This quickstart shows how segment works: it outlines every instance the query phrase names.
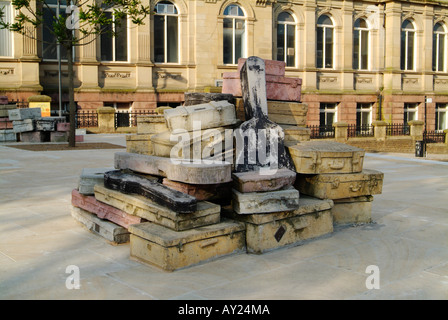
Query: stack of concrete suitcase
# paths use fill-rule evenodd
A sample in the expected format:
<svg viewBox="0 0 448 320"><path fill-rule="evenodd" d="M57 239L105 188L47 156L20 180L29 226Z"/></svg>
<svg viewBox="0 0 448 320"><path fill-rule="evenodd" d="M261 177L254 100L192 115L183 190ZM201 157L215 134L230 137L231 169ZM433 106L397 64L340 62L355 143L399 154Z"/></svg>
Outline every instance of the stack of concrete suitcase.
<svg viewBox="0 0 448 320"><path fill-rule="evenodd" d="M68 141L68 129L69 125L66 121L65 117L41 117L41 108L22 108L20 109L13 109L8 111L10 121L12 121L14 134L20 134L20 141L25 142L37 143L42 142L63 142Z"/></svg>
<svg viewBox="0 0 448 320"><path fill-rule="evenodd" d="M11 142L17 140L16 134L13 129L13 122L9 118L9 110L13 110L17 108L16 104L10 104L6 96L2 96L0 99L0 142Z"/></svg>
<svg viewBox="0 0 448 320"><path fill-rule="evenodd" d="M232 254L244 252L260 254L282 247L293 246L332 233L336 223L369 223L372 195L381 193L383 174L376 171L363 169L364 150L332 141L310 141L304 123L307 107L297 101L268 101L268 113L274 107L271 118L281 122L295 114L295 122L287 124L302 133L285 138L285 145L295 169L281 167L273 174L265 175L256 170L236 171L234 159L226 156L234 152L233 139L231 144L226 144L226 132L238 127L245 119L238 116L238 97L227 94L195 94L187 95L183 106L163 110L163 116L141 119L141 142L151 143L135 149L114 153L114 168L84 169L77 188L72 192L72 215L90 230L115 243L130 242L130 259L171 271ZM267 66L278 71L277 64L268 62ZM200 133L196 125L196 120L201 121ZM202 134L211 129L214 134Z"/></svg>

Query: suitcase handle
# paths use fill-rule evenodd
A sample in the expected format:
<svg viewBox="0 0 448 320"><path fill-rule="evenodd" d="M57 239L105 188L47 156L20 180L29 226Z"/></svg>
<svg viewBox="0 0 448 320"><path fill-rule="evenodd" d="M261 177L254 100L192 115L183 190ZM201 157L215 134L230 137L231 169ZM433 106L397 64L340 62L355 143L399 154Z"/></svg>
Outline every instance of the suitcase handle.
<svg viewBox="0 0 448 320"><path fill-rule="evenodd" d="M214 238L216 239L211 239L203 242L199 245L202 249L203 248L216 244L218 241L218 239Z"/></svg>
<svg viewBox="0 0 448 320"><path fill-rule="evenodd" d="M330 168L336 170L338 170L343 169L345 161L341 159L337 160L333 160L330 164Z"/></svg>

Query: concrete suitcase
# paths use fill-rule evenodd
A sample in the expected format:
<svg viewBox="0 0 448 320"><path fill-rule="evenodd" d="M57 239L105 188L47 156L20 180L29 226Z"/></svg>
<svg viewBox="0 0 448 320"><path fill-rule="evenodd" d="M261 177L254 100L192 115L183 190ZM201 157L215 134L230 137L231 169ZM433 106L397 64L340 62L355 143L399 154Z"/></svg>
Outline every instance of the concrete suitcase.
<svg viewBox="0 0 448 320"><path fill-rule="evenodd" d="M151 138L153 149L153 153L155 156L168 157L173 157L181 159L193 159L196 152L201 153L195 158L207 159L215 154L215 150L218 153L222 153L233 148L233 132L230 127L218 127L216 128L203 130L195 132L191 132L180 134L173 133L168 131L154 135ZM226 145L226 144L226 139L231 142ZM226 129L231 129L226 133Z"/></svg>
<svg viewBox="0 0 448 320"><path fill-rule="evenodd" d="M168 129L165 118L163 114L161 115L156 114L152 115L141 115L137 116L137 133L140 134L154 134L162 132L167 131Z"/></svg>
<svg viewBox="0 0 448 320"><path fill-rule="evenodd" d="M297 209L299 206L299 200L300 196L299 191L292 187L288 186L280 190L265 192L256 192L242 193L234 189L232 191L232 199L233 209L239 214L268 213L286 211L291 211Z"/></svg>
<svg viewBox="0 0 448 320"><path fill-rule="evenodd" d="M94 195L94 186L97 184L103 184L104 180L104 173L115 169L112 167L105 167L103 168L83 168L80 175L78 183L78 190L80 194L87 195Z"/></svg>
<svg viewBox="0 0 448 320"><path fill-rule="evenodd" d="M148 199L142 196L136 195L129 195L113 190L108 189L101 185L95 185L95 198L99 201L121 210L131 215L137 216L176 231L180 231L217 223L220 221L220 213L221 207L219 205L204 201L197 202L197 211L189 214L179 214Z"/></svg>
<svg viewBox="0 0 448 320"><path fill-rule="evenodd" d="M8 117L0 117L0 130L13 129L13 125L12 121L10 121Z"/></svg>
<svg viewBox="0 0 448 320"><path fill-rule="evenodd" d="M153 265L167 271L172 271L228 255L243 252L245 251L245 245L244 224L233 221L222 221L220 223L185 231L177 232L149 222L133 225L128 229L131 233L130 246L130 258L146 264Z"/></svg>
<svg viewBox="0 0 448 320"><path fill-rule="evenodd" d="M305 141L287 147L294 163L295 167L297 173L308 174L339 173L352 173L361 172L363 168L363 162L365 151L362 149L345 144L333 141Z"/></svg>
<svg viewBox="0 0 448 320"><path fill-rule="evenodd" d="M184 107L183 105L173 109L165 110L164 114L169 130L173 131L177 129L191 131L202 129L202 130L212 128L232 125L237 123L235 106L227 101L212 101L208 103ZM201 127L196 127L194 123L199 123Z"/></svg>
<svg viewBox="0 0 448 320"><path fill-rule="evenodd" d="M8 110L8 112L10 120L16 120L33 119L35 120L41 118L41 109L39 108L22 108L20 109L16 109Z"/></svg>
<svg viewBox="0 0 448 320"><path fill-rule="evenodd" d="M308 105L303 103L293 102L287 101L283 101L267 100L268 114L268 119L278 124L285 125L292 125L296 126L305 127L308 109ZM235 98L235 105L238 118L242 120L249 120L245 118L243 98Z"/></svg>
<svg viewBox="0 0 448 320"><path fill-rule="evenodd" d="M9 105L7 104L4 105L0 104L0 117L8 117L9 119L9 110L12 110L17 109L17 106L14 104ZM10 120L12 120L11 118Z"/></svg>
<svg viewBox="0 0 448 320"><path fill-rule="evenodd" d="M231 174L232 164L228 162L200 163L193 161L181 161L177 162L170 158L122 152L116 152L114 160L115 168L123 170L128 169L133 171L151 175L155 175L165 177L171 180L176 181L193 184L218 184L232 181Z"/></svg>
<svg viewBox="0 0 448 320"><path fill-rule="evenodd" d="M4 129L0 130L0 142L8 142L17 141L17 136L15 132L11 129L7 129L3 130Z"/></svg>
<svg viewBox="0 0 448 320"><path fill-rule="evenodd" d="M191 92L189 93L185 93L184 96L184 101L185 101L183 105L186 106L196 105L209 103L211 101L221 101L225 100L229 102L230 104L234 104L235 103L235 99L232 94L212 93L195 92Z"/></svg>
<svg viewBox="0 0 448 320"><path fill-rule="evenodd" d="M369 196L364 196L333 200L334 202L334 206L331 210L333 217L333 221L335 225L354 224L358 224L369 223L372 221L371 216L372 204L373 200L373 196L367 195Z"/></svg>
<svg viewBox="0 0 448 320"><path fill-rule="evenodd" d="M134 153L148 155L152 155L153 153L153 146L151 140L151 136L154 134L129 134L131 135L126 135L126 151L129 153Z"/></svg>
<svg viewBox="0 0 448 320"><path fill-rule="evenodd" d="M256 214L242 215L238 214L232 210L223 210L223 215L232 219L246 223L246 245L248 253L255 253L260 254L275 249L287 246L296 245L303 241L321 236L333 232L333 221L331 211L333 204L333 200L322 200L306 196L301 196L299 206L299 208L293 211L263 214Z"/></svg>
<svg viewBox="0 0 448 320"><path fill-rule="evenodd" d="M72 206L71 211L72 217L84 227L91 232L100 236L107 240L113 244L120 244L129 242L130 238L130 233L124 228L115 224L112 222L100 219L94 214L80 208Z"/></svg>
<svg viewBox="0 0 448 320"><path fill-rule="evenodd" d="M50 132L38 131L31 131L29 132L24 132L20 133L20 141L23 142L34 143L49 142L51 138L50 136Z"/></svg>
<svg viewBox="0 0 448 320"><path fill-rule="evenodd" d="M88 196L80 194L78 190L74 189L72 192L72 197L71 202L73 206L80 208L94 214L101 219L110 221L126 229L132 224L140 223L145 220L139 217L130 215L121 210L108 205L99 201L93 196Z"/></svg>
<svg viewBox="0 0 448 320"><path fill-rule="evenodd" d="M336 174L302 175L302 174L297 176L295 186L302 194L306 194L321 199L340 199L378 194L382 194L382 190L384 174L381 171L365 169L360 173Z"/></svg>
<svg viewBox="0 0 448 320"><path fill-rule="evenodd" d="M65 117L42 117L44 118L37 119L36 122L36 130L43 131L56 131L56 129L57 123L61 123L65 121L66 121Z"/></svg>
<svg viewBox="0 0 448 320"><path fill-rule="evenodd" d="M15 133L19 133L26 132L34 131L36 126L36 121L32 119L25 119L23 120L14 120L13 123L13 129Z"/></svg>

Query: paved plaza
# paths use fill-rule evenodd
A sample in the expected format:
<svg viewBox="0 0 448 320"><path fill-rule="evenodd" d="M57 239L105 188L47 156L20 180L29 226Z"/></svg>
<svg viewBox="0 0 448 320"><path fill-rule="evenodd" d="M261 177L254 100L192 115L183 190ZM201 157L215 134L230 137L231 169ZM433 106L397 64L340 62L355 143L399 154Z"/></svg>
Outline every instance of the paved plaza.
<svg viewBox="0 0 448 320"><path fill-rule="evenodd" d="M0 299L122 299L243 300L349 299L448 299L448 162L442 158L416 158L410 154L367 153L363 167L384 172L383 194L374 196L372 211L373 224L336 228L332 234L288 248L284 248L260 255L241 253L169 273L129 259L129 244L114 246L82 227L70 214L72 188L76 187L82 169L113 166L114 153L125 149L82 150L78 151L25 151L2 144L0 148ZM86 135L85 142L107 142L125 146L125 135L102 135ZM66 288L67 266L78 266L80 273L80 289ZM366 281L370 275L366 270L371 265L379 267L379 289L368 289Z"/></svg>

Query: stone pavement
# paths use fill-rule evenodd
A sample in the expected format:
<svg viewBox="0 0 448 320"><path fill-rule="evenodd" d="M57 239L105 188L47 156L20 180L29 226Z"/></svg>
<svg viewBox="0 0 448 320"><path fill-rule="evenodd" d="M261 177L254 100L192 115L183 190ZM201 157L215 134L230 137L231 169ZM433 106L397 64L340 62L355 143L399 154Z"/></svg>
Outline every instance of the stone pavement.
<svg viewBox="0 0 448 320"><path fill-rule="evenodd" d="M248 300L270 299L277 300L319 299L448 299L448 162L430 160L403 154L366 154L364 167L385 172L383 194L375 196L372 209L373 224L337 228L331 235L293 247L285 248L260 255L242 253L170 273L129 260L129 244L112 246L103 239L87 231L70 216L71 191L76 185L82 169L113 166L113 154L124 149L32 152L7 147L3 143L0 147L0 300L29 299L125 299ZM67 273L66 268L71 265L79 266L81 288L70 290L66 288ZM86 135L86 142L108 142L125 146L125 135ZM380 289L367 289L366 280L370 274L365 271L369 265L378 266L380 273Z"/></svg>

